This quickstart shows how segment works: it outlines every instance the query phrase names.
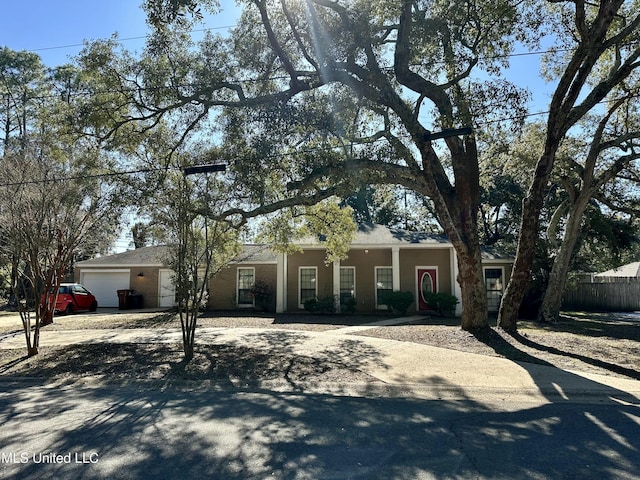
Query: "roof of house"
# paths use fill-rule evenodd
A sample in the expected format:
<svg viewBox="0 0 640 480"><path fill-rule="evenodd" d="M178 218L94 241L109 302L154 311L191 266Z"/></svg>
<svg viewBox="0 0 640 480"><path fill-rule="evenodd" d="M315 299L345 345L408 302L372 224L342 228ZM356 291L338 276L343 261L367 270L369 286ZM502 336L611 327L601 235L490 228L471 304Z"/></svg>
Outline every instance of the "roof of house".
<svg viewBox="0 0 640 480"><path fill-rule="evenodd" d="M243 250L233 261L237 263L277 263L277 254L269 245L261 244L243 244Z"/></svg>
<svg viewBox="0 0 640 480"><path fill-rule="evenodd" d="M514 255L509 253L493 247L483 246L481 249L481 257L483 260L494 261L514 261Z"/></svg>
<svg viewBox="0 0 640 480"><path fill-rule="evenodd" d="M420 232L413 232L401 229L385 227L381 225L367 224L360 224L352 245L366 245L421 244L451 244L445 235Z"/></svg>
<svg viewBox="0 0 640 480"><path fill-rule="evenodd" d="M415 232L399 229L391 228L381 225L369 223L364 223L359 226L351 245L355 247L363 247L386 246L414 244L435 244L450 245L448 238L444 235L419 232ZM313 237L307 237L296 242L298 245L305 246L309 245L312 246L321 247L323 242L323 238Z"/></svg>
<svg viewBox="0 0 640 480"><path fill-rule="evenodd" d="M402 246L414 245L417 246L435 246L452 247L447 235L421 232L414 232L396 228L392 228L381 225L369 223L360 224L351 245L354 247L368 247L373 248L377 247ZM481 255L483 260L499 260L512 261L514 257L510 254L491 247L482 247ZM297 243L303 245L322 246L322 239L308 237Z"/></svg>
<svg viewBox="0 0 640 480"><path fill-rule="evenodd" d="M167 265L171 255L171 247L167 245L144 247L115 254L96 258L89 260L79 262L75 265L80 268L95 267L137 267L141 266L154 267L161 267ZM275 263L277 260L276 254L266 245L244 245L243 250L234 261L248 263Z"/></svg>
<svg viewBox="0 0 640 480"><path fill-rule="evenodd" d="M145 266L165 266L170 256L170 246L164 245L153 246L138 248L120 253L99 257L85 261L77 262L76 267L102 267Z"/></svg>
<svg viewBox="0 0 640 480"><path fill-rule="evenodd" d="M594 276L603 277L640 277L640 262L635 262L620 266L597 274Z"/></svg>

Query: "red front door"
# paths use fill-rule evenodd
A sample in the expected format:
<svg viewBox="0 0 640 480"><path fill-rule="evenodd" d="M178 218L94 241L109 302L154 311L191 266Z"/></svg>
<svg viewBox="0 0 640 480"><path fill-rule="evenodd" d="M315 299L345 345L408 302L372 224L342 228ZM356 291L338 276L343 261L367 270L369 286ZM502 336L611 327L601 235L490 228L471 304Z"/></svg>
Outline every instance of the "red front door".
<svg viewBox="0 0 640 480"><path fill-rule="evenodd" d="M417 270L418 310L421 311L430 310L431 308L426 299L427 293L433 292L437 292L437 274L436 269L428 268L420 268Z"/></svg>

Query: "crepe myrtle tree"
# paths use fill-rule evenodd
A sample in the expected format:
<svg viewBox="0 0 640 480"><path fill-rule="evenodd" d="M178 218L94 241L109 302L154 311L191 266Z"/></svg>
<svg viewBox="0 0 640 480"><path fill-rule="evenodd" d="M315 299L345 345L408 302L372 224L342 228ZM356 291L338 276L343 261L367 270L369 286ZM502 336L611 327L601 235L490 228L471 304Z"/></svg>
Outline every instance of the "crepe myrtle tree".
<svg viewBox="0 0 640 480"><path fill-rule="evenodd" d="M17 301L24 329L28 356L36 355L39 349L40 327L53 321L56 296L48 294L57 290L78 252L94 252L113 239L108 232L114 232L112 226L118 224L121 210L120 195L116 189L97 178L92 179L83 160L75 169L72 161L61 162L48 156L52 152L41 146L37 148L32 146L17 153L5 155L0 164L0 230L3 240L0 245L3 257L11 262L14 273L12 283L13 294Z"/></svg>
<svg viewBox="0 0 640 480"><path fill-rule="evenodd" d="M236 27L226 37L207 34L195 49L188 32L200 8L220 9L216 1L149 0L144 3L150 22L157 27L140 62L124 62L101 45L99 60L91 63L96 75L108 83L113 101L96 102L89 111L111 110L103 129L104 136L116 135L120 128L134 124L141 130L150 129L164 117L179 121L185 139L192 133L210 133L212 125L223 129L226 151L234 153L229 173L238 179L237 205L221 213L239 221L297 206L309 206L336 195L343 198L356 190L356 183L399 185L429 198L439 222L456 249L462 297L462 327L467 330L488 327L487 301L482 273L477 221L480 200L478 150L475 134L434 138L430 132L455 129L524 113L525 94L501 76L516 43L536 46L544 11L534 0L385 2L381 0L338 2L323 0L256 0L240 2L244 9Z"/></svg>
<svg viewBox="0 0 640 480"><path fill-rule="evenodd" d="M240 230L227 222L214 220L208 216L204 216L199 212L203 210L212 213L225 204L228 195L224 187L224 182L203 171L196 174L190 170L192 166L192 156L183 154L174 157L175 168L165 174L162 182L158 183L150 213L152 223L157 226L156 236L172 245L170 257L166 259L174 272L173 282L175 287L177 308L181 323L185 360L186 364L193 358L196 334L196 325L200 311L207 306L210 280L227 266L241 252L241 245L239 241Z"/></svg>

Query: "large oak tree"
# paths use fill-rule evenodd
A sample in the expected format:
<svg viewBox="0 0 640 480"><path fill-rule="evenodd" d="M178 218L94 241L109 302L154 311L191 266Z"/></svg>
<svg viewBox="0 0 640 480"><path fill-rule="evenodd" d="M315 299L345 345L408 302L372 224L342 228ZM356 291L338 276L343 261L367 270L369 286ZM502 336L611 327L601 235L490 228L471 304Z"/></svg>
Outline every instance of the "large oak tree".
<svg viewBox="0 0 640 480"><path fill-rule="evenodd" d="M183 142L191 136L216 135L211 129L213 115L223 113L221 135L228 143L224 148L231 153L229 175L236 175L239 203L224 213L230 217L244 219L296 205L311 205L334 195L348 195L361 183L401 185L430 199L439 222L455 247L462 298L462 327L469 330L489 326L477 223L480 199L478 147L475 134L432 137L432 132L466 127L479 128L485 122L519 114L527 95L501 77L517 42L534 45L543 13L536 2L511 0L485 1L409 1L405 2L304 0L246 1L237 27L226 37L207 35L196 50L187 43L188 16L181 15L185 9L197 14L198 5L216 6L213 1L151 0L145 3L152 23L158 27L148 46L145 58L125 71L117 68L115 56L103 56L94 68L107 78L110 91L118 90L121 96L110 116L116 128L104 128L105 136L136 123L141 130L151 129L161 119L171 119L183 132ZM95 104L96 109L109 107L105 104Z"/></svg>

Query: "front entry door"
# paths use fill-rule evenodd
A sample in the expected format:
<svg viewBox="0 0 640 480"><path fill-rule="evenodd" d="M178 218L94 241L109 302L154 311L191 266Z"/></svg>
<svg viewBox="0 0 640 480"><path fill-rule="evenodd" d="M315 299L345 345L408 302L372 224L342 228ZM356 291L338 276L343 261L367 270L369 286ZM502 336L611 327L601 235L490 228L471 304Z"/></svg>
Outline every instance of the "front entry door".
<svg viewBox="0 0 640 480"><path fill-rule="evenodd" d="M437 270L434 268L417 268L417 275L418 305L418 310L421 311L432 310L426 299L427 294L433 292L437 292Z"/></svg>

